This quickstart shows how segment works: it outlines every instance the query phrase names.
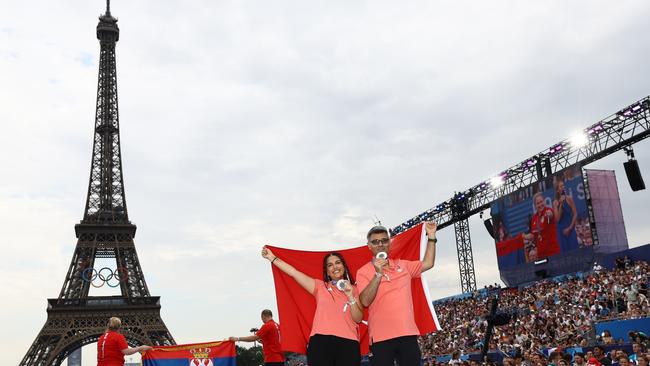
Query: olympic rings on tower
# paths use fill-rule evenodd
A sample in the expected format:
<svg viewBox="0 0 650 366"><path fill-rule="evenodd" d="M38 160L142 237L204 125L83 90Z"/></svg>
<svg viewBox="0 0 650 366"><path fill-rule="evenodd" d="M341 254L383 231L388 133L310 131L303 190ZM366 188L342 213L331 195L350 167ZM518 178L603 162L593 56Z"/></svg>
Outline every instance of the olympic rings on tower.
<svg viewBox="0 0 650 366"><path fill-rule="evenodd" d="M105 284L110 287L114 288L117 287L128 279L128 270L123 267L119 267L114 270L108 267L103 267L98 271L94 268L91 267L81 270L81 279L96 288L101 288ZM97 281L100 284L96 284Z"/></svg>

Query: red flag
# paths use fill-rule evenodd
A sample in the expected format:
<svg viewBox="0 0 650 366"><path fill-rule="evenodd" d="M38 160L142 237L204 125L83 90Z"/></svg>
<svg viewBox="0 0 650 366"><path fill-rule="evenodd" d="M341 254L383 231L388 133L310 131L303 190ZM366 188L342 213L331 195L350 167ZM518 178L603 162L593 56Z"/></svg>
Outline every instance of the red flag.
<svg viewBox="0 0 650 366"><path fill-rule="evenodd" d="M281 342L283 351L288 351L305 354L316 306L314 297L306 291L289 276L276 267L272 265L281 330ZM440 326L434 310L424 276L412 280L412 291L415 319L421 335L439 330ZM304 251L268 246L274 254L300 271L313 278L323 280L323 256L332 251ZM410 260L421 260L426 250L427 240L423 223L394 237L391 246L389 257ZM349 267L351 273L354 277L358 269L371 260L372 254L366 245L359 247L336 251L343 255ZM368 354L368 338L366 325L362 323L360 326L361 354Z"/></svg>

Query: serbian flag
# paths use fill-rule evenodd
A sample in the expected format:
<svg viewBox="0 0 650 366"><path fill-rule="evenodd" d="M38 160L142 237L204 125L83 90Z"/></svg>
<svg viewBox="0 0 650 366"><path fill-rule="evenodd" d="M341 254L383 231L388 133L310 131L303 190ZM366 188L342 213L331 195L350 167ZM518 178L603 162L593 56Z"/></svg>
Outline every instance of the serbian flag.
<svg viewBox="0 0 650 366"><path fill-rule="evenodd" d="M272 265L281 330L281 344L283 351L287 351L305 354L316 306L314 297L306 291L289 276L276 267ZM425 280L422 276L412 280L412 291L415 319L421 335L441 330ZM304 251L268 246L274 254L300 271L315 279L322 280L323 276L323 256L333 251ZM427 239L423 223L394 237L390 249L389 257L407 260L421 260L426 250ZM372 254L366 245L355 248L335 251L343 254L352 276L356 276L357 270L372 259ZM363 322L359 325L361 349L361 354L367 354L369 349L367 327ZM367 312L364 316L364 323L367 318Z"/></svg>
<svg viewBox="0 0 650 366"><path fill-rule="evenodd" d="M142 358L142 366L236 366L236 351L234 342L228 341L221 341L219 342L199 343L193 344L166 346L156 346L151 350L146 352Z"/></svg>

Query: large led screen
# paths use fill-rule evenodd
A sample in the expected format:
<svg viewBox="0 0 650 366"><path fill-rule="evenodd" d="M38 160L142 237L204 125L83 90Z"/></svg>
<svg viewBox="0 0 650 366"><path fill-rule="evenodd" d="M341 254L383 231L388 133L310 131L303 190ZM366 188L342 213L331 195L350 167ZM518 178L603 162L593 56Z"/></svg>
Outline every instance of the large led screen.
<svg viewBox="0 0 650 366"><path fill-rule="evenodd" d="M522 264L534 262L593 246L592 233L587 204L587 200L581 167L576 165L557 173L553 177L533 184L510 194L494 202L491 206L491 211L499 268L502 270Z"/></svg>

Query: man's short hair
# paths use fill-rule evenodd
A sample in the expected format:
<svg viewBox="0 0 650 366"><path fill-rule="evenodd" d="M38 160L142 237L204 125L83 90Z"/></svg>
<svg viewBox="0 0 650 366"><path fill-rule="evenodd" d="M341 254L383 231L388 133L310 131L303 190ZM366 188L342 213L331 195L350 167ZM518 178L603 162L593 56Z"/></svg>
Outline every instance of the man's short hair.
<svg viewBox="0 0 650 366"><path fill-rule="evenodd" d="M272 311L268 309L264 309L261 313L261 315L267 317L271 317L273 316Z"/></svg>
<svg viewBox="0 0 650 366"><path fill-rule="evenodd" d="M600 346L601 345L597 345L593 347L594 351L596 349L598 349L602 352L604 353L605 350L604 347Z"/></svg>
<svg viewBox="0 0 650 366"><path fill-rule="evenodd" d="M385 227L381 225L378 225L373 227L368 231L367 235L367 239L369 239L372 234L382 233L386 233L390 238L390 235L389 230Z"/></svg>
<svg viewBox="0 0 650 366"><path fill-rule="evenodd" d="M554 359L558 357L560 357L560 359L563 355L563 353L559 351L552 351L549 356L549 359Z"/></svg>

